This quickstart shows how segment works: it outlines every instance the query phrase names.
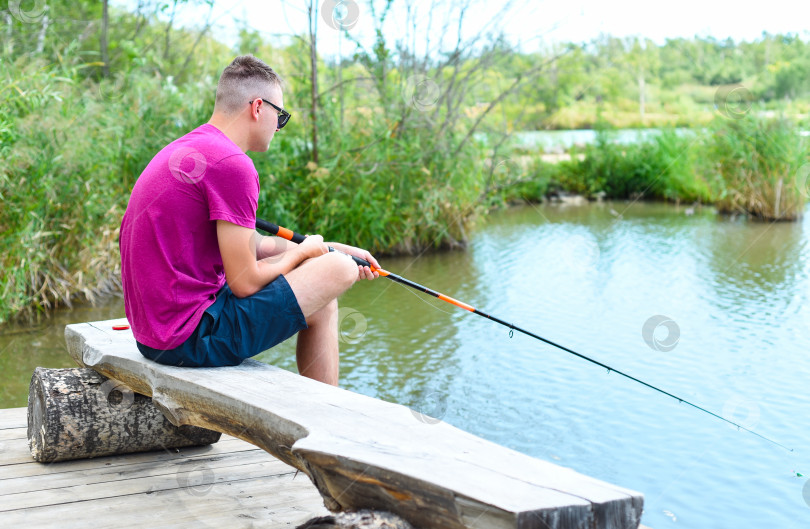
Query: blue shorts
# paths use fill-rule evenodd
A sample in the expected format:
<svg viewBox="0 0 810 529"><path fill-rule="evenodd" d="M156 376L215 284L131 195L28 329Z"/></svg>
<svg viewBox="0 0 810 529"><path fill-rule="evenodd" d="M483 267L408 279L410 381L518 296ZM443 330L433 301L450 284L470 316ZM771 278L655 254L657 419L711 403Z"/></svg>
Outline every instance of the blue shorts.
<svg viewBox="0 0 810 529"><path fill-rule="evenodd" d="M192 335L182 345L170 350L160 350L136 343L142 355L161 364L188 367L213 367L238 365L245 359L256 355L280 343L307 326L305 318L290 286L284 276L280 276L260 291L245 298L236 297L226 283L217 294L214 303L204 312L200 322Z"/></svg>

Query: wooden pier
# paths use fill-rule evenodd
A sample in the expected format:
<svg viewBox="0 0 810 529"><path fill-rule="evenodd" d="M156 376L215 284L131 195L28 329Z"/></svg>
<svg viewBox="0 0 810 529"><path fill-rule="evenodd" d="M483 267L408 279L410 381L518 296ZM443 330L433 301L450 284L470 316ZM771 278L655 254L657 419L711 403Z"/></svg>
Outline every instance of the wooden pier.
<svg viewBox="0 0 810 529"><path fill-rule="evenodd" d="M228 368L187 368L163 366L139 355L131 331L119 332L122 320L67 325L67 350L80 367L72 370L34 370L27 409L0 410L0 524L4 527L30 526L87 527L294 527L330 512L370 510L398 515L397 525L426 529L637 529L644 501L641 494L514 451L397 405L329 386L253 360Z"/></svg>
<svg viewBox="0 0 810 529"><path fill-rule="evenodd" d="M309 478L256 446L224 434L219 442L209 446L43 464L33 461L28 445L26 408L0 409L0 527L111 528L131 527L170 528L174 527L293 528L314 517L328 514L320 494Z"/></svg>

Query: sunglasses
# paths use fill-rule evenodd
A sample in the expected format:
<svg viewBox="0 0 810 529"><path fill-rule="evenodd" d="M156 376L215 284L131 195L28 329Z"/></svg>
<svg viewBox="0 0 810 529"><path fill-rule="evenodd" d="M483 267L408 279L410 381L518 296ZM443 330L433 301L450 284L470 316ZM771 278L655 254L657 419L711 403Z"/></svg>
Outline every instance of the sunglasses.
<svg viewBox="0 0 810 529"><path fill-rule="evenodd" d="M277 128L282 129L286 125L292 115L287 111L275 105L271 102L265 99L259 98L264 102L271 106L278 111L278 123ZM255 101L255 99L249 102L250 105Z"/></svg>

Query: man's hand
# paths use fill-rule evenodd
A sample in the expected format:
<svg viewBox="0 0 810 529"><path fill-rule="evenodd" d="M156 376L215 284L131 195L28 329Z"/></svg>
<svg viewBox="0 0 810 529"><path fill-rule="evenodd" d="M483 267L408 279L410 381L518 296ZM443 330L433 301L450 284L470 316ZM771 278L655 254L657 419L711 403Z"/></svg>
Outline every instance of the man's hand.
<svg viewBox="0 0 810 529"><path fill-rule="evenodd" d="M339 243L326 243L334 249L344 253L358 257L367 261L376 269L380 269L381 267L377 261L368 251L351 246ZM358 280L366 279L371 280L379 277L379 273L373 270L369 267L358 266Z"/></svg>
<svg viewBox="0 0 810 529"><path fill-rule="evenodd" d="M318 257L329 252L328 247L323 241L323 237L320 235L309 235L303 242L299 244L296 250L301 253L303 259Z"/></svg>
<svg viewBox="0 0 810 529"><path fill-rule="evenodd" d="M262 242L262 238L257 236L255 230L244 227L222 220L217 220L217 237L227 282L234 294L241 298L252 295L274 280L280 275L289 273L307 259L321 256L328 252L328 248L320 235L309 236L301 245L294 245L286 250L269 249ZM257 260L258 257L269 253L268 257ZM257 250L258 245L263 247Z"/></svg>

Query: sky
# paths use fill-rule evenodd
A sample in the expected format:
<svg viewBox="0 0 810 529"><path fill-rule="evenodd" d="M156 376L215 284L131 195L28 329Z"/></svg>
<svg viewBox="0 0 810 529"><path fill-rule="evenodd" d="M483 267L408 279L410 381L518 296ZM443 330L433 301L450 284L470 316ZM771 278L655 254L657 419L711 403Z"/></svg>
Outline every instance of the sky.
<svg viewBox="0 0 810 529"><path fill-rule="evenodd" d="M791 0L772 0L754 3L744 1L684 0L665 2L634 0L595 0L515 1L511 7L505 2L472 0L465 19L465 38L496 20L495 29L503 31L511 43L527 52L555 42L587 42L604 33L619 37L638 36L649 38L660 44L667 38L709 36L719 39L754 40L765 31L772 33L793 33L810 39L810 2ZM229 44L234 44L238 19L269 37L280 40L307 30L305 0L215 0L212 18L217 21L215 36ZM322 14L334 12L329 6L335 6L352 36L367 45L372 42L374 34L373 16L366 0L315 0L321 11L319 19L319 52L325 55L350 54L355 48L340 31L332 28ZM433 0L394 0L395 10L384 27L386 36L396 39L405 35L403 10L410 3L417 20L417 31L423 41L433 4L433 43L437 42L441 18L456 20L456 14L448 11L447 5L453 3ZM209 9L205 6L190 5L183 8L181 19L186 26L203 22ZM456 34L452 23L445 35L449 41ZM123 4L131 6L138 3L132 0L122 0Z"/></svg>

